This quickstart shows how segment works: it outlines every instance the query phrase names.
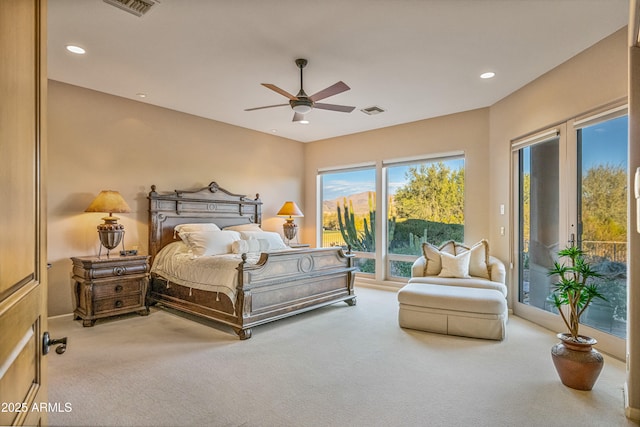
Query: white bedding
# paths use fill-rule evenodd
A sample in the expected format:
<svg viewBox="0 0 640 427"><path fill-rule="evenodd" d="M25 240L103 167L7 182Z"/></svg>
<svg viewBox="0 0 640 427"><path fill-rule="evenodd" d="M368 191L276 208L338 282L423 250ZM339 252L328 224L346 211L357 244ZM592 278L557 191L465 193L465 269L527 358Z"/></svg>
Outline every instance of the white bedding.
<svg viewBox="0 0 640 427"><path fill-rule="evenodd" d="M238 272L236 268L242 260L241 254L230 254L194 257L185 243L178 241L169 244L159 251L150 271L174 283L191 288L215 292L220 292L226 295L235 303ZM254 264L259 260L260 253L248 253L247 258L247 263Z"/></svg>

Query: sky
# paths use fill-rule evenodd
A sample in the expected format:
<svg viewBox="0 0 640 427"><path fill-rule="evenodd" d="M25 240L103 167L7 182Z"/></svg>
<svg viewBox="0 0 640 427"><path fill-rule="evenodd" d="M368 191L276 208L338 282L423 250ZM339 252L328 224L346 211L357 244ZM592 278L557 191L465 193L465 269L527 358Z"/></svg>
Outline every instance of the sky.
<svg viewBox="0 0 640 427"><path fill-rule="evenodd" d="M375 191L375 168L349 172L329 174L323 175L323 199L328 200L368 191ZM397 189L403 185L406 181L405 175L410 166L396 166L387 168L389 186L391 194L394 194ZM461 159L443 162L453 169L457 169L463 166L464 161Z"/></svg>
<svg viewBox="0 0 640 427"><path fill-rule="evenodd" d="M606 164L627 166L628 116L618 118L584 128L583 133L583 166L586 170L596 164ZM323 175L323 200L330 200L367 191L375 191L375 168L348 172L327 174ZM410 166L387 167L389 187L392 195L406 181L405 174ZM463 166L464 160L449 161L450 168L458 168Z"/></svg>
<svg viewBox="0 0 640 427"><path fill-rule="evenodd" d="M618 118L594 125L583 129L583 165L584 169L588 169L596 164L608 164L616 166L620 165L626 168L627 164L628 128L628 116L624 116Z"/></svg>

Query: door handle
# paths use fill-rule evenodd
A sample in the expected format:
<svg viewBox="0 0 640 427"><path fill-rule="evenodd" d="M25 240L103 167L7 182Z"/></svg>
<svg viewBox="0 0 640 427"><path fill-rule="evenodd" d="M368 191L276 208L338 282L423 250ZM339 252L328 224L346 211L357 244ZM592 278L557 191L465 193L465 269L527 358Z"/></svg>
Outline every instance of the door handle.
<svg viewBox="0 0 640 427"><path fill-rule="evenodd" d="M49 354L50 346L58 345L55 350L57 354L62 354L66 351L67 343L67 336L59 339L51 339L48 331L43 333L43 345L42 349L43 355Z"/></svg>

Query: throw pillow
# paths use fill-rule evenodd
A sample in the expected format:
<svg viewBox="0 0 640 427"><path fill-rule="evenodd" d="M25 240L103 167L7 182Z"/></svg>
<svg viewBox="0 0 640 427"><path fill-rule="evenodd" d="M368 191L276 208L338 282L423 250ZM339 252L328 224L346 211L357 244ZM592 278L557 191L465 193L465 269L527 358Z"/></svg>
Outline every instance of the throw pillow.
<svg viewBox="0 0 640 427"><path fill-rule="evenodd" d="M232 252L236 254L249 253L256 253L267 252L269 249L269 241L264 239L253 239L249 240L242 240L234 241L232 245Z"/></svg>
<svg viewBox="0 0 640 427"><path fill-rule="evenodd" d="M484 278L486 279L490 279L489 264L489 249L488 240L482 239L481 241L475 244L470 248L461 244L456 244L456 255L467 251L470 251L469 272L471 276Z"/></svg>
<svg viewBox="0 0 640 427"><path fill-rule="evenodd" d="M470 278L469 271L469 263L471 255L471 251L466 251L458 255L452 255L445 252L441 252L441 260L442 268L438 276L440 277L463 278Z"/></svg>
<svg viewBox="0 0 640 427"><path fill-rule="evenodd" d="M176 238L176 234L183 233L196 232L200 232L205 231L203 232L214 231L220 231L220 228L216 224L212 223L190 223L186 224L179 224L174 227L174 239Z"/></svg>
<svg viewBox="0 0 640 427"><path fill-rule="evenodd" d="M234 241L240 240L240 233L233 231L200 231L198 232L180 232L181 238L185 241L194 257L213 255L219 255L232 253L232 245Z"/></svg>
<svg viewBox="0 0 640 427"><path fill-rule="evenodd" d="M284 242L279 234L275 232L263 231L240 231L241 238L244 240L256 240L260 239L267 240L269 245L269 250L279 250L288 248Z"/></svg>
<svg viewBox="0 0 640 427"><path fill-rule="evenodd" d="M441 252L447 253L453 255L455 248L453 241L447 241L438 248L429 243L423 243L423 253L425 257L427 262L425 271L425 275L438 275L440 272L442 267L441 260Z"/></svg>

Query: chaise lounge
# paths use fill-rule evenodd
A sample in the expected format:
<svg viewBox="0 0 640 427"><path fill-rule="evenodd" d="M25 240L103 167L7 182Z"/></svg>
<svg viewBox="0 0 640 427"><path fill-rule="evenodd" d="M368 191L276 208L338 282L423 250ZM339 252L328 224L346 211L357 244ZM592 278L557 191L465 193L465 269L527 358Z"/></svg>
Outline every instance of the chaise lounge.
<svg viewBox="0 0 640 427"><path fill-rule="evenodd" d="M508 317L506 277L505 266L500 260L489 255L488 241L484 240L470 247L451 241L445 242L439 248L427 243L423 244L423 255L414 262L412 269L412 279L398 292L399 310L399 326L406 328L452 335L498 340L504 339Z"/></svg>

